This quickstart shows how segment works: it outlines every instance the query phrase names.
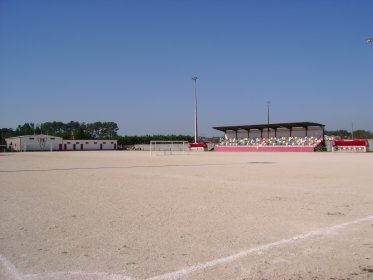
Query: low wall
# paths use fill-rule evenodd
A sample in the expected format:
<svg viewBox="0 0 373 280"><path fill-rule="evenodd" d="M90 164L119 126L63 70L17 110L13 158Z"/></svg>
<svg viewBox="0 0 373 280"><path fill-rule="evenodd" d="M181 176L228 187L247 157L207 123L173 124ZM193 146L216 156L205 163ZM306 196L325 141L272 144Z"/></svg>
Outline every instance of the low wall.
<svg viewBox="0 0 373 280"><path fill-rule="evenodd" d="M326 140L325 141L326 147L328 152L331 152L332 150L332 141ZM368 139L369 146L367 150L369 152L373 152L373 139Z"/></svg>
<svg viewBox="0 0 373 280"><path fill-rule="evenodd" d="M372 152L373 152L373 139L368 139L369 146L367 150L367 151Z"/></svg>
<svg viewBox="0 0 373 280"><path fill-rule="evenodd" d="M150 144L137 144L135 145L130 145L123 147L127 150L131 150L150 151ZM169 151L171 147L171 144L157 144L156 148L154 148L158 151ZM178 150L182 151L183 147L183 145L181 144L173 144L173 150ZM212 143L207 143L207 150L209 151L217 144ZM189 146L187 143L185 146L186 151L187 150L189 150Z"/></svg>

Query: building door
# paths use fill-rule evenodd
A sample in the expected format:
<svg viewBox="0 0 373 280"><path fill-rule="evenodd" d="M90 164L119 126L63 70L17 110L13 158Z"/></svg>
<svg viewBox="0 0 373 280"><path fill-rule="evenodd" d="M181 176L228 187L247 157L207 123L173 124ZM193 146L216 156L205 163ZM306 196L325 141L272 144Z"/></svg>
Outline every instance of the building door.
<svg viewBox="0 0 373 280"><path fill-rule="evenodd" d="M114 150L118 149L117 148L117 144L114 144Z"/></svg>
<svg viewBox="0 0 373 280"><path fill-rule="evenodd" d="M82 151L83 149L83 145L82 143L80 148L81 148Z"/></svg>
<svg viewBox="0 0 373 280"><path fill-rule="evenodd" d="M73 149L75 152L76 148L76 144L73 144Z"/></svg>
<svg viewBox="0 0 373 280"><path fill-rule="evenodd" d="M62 151L62 144L59 144L59 151Z"/></svg>
<svg viewBox="0 0 373 280"><path fill-rule="evenodd" d="M100 146L100 150L104 149L103 148L101 143Z"/></svg>
<svg viewBox="0 0 373 280"><path fill-rule="evenodd" d="M67 144L64 144L64 151L68 150L67 149Z"/></svg>

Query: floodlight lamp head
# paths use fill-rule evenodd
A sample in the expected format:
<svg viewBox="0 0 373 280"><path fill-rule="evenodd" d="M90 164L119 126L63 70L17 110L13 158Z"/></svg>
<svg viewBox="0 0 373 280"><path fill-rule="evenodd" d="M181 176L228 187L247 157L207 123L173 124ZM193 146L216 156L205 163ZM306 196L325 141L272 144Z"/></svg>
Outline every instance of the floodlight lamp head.
<svg viewBox="0 0 373 280"><path fill-rule="evenodd" d="M193 80L195 81L199 78L197 76L193 76L192 79Z"/></svg>

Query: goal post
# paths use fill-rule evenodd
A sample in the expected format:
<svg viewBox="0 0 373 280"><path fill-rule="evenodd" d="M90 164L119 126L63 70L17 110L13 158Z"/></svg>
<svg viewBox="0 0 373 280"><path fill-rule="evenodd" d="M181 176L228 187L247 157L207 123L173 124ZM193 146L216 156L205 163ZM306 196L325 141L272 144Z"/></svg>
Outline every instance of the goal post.
<svg viewBox="0 0 373 280"><path fill-rule="evenodd" d="M153 140L155 141L150 141L150 154L151 156L155 154L165 155L180 154L184 154L184 153L189 151L189 142L187 141L159 141Z"/></svg>

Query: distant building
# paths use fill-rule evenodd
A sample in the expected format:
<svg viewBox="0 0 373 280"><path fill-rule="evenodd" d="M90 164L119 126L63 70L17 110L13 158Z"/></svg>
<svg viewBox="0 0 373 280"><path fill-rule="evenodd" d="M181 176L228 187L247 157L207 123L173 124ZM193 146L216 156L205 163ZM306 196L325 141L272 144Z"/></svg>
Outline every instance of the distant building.
<svg viewBox="0 0 373 280"><path fill-rule="evenodd" d="M116 150L117 148L117 140L109 139L66 139L68 140L63 140L63 146L58 150L65 151L71 151L90 150Z"/></svg>
<svg viewBox="0 0 373 280"><path fill-rule="evenodd" d="M109 139L68 139L64 140L63 138L55 136L41 134L39 135L28 135L6 138L7 149L13 151L72 151L95 150L117 150L117 140Z"/></svg>
<svg viewBox="0 0 373 280"><path fill-rule="evenodd" d="M41 134L39 135L30 135L18 136L5 139L8 150L15 151L38 151L59 150L60 144L61 146L64 140L60 137L53 136Z"/></svg>

